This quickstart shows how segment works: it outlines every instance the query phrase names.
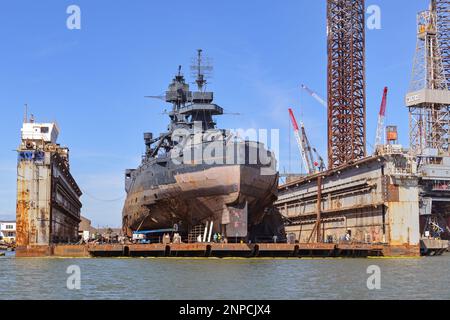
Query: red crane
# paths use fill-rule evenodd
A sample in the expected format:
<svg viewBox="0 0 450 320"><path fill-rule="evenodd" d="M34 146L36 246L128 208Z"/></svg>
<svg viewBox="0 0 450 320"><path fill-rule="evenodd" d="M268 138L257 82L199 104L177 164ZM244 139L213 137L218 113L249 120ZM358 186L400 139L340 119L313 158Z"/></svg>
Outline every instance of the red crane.
<svg viewBox="0 0 450 320"><path fill-rule="evenodd" d="M293 111L293 110L289 108L289 112L294 129L294 131L297 142L301 155L304 167L309 174L314 174L325 170L325 165L322 157L318 153L316 149L311 147L309 140L307 136L304 124L301 121L301 127L299 127Z"/></svg>
<svg viewBox="0 0 450 320"><path fill-rule="evenodd" d="M375 149L375 153L377 148L377 147L382 146L384 143L383 138L384 130L385 114L386 116L387 101L388 89L386 86L384 89L382 101L378 118L378 122L376 136Z"/></svg>

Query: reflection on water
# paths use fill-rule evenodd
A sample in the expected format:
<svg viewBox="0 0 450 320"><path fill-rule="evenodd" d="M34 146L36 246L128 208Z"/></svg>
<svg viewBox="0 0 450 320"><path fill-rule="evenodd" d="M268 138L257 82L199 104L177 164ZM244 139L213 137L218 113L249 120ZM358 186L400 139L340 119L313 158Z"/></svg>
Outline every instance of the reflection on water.
<svg viewBox="0 0 450 320"><path fill-rule="evenodd" d="M193 259L61 259L56 258L34 259L16 259L13 254L8 253L6 257L0 257L0 299L195 299L257 299L261 300L270 299L450 299L450 256L416 259L345 259L297 260ZM381 269L382 290L372 291L367 289L367 268L371 265L378 265ZM78 265L81 270L81 290L74 291L67 289L66 283L69 276L66 271L70 265Z"/></svg>

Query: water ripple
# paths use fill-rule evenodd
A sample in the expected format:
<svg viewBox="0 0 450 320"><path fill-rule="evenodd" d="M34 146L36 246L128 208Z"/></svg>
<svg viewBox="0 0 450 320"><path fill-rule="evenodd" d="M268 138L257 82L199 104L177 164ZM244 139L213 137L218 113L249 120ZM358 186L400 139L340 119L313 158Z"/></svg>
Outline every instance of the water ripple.
<svg viewBox="0 0 450 320"><path fill-rule="evenodd" d="M448 271L450 266L450 256L416 259L380 259L266 260L172 259L16 259L12 254L0 258L0 286L9 290L0 290L0 299L104 299L108 300L125 299L187 299L200 300L204 299L231 300L250 299L262 300L271 299L416 299L450 299L450 276ZM371 265L380 266L382 273L382 289L373 291L367 290L367 268ZM81 270L81 290L68 290L66 284L68 276L66 269L72 265L78 265Z"/></svg>

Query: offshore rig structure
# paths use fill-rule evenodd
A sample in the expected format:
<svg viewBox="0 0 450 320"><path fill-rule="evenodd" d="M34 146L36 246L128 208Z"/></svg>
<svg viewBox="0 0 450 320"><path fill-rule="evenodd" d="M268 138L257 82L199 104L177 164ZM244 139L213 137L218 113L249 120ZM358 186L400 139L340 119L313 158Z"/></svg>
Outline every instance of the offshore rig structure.
<svg viewBox="0 0 450 320"><path fill-rule="evenodd" d="M276 205L286 219L288 237L302 243L338 243L344 241L365 244L387 244L387 255L411 255L440 253L447 248L450 237L450 90L450 0L431 0L429 9L418 14L417 43L411 86L405 100L410 120L410 149L404 149L398 142L397 128L392 126L386 128L386 142L383 141L386 106L387 88L385 89L378 122L377 141L374 154L368 155L366 148L366 91L365 58L365 0L327 0L328 42L328 169L321 169L320 160L311 167L311 161L303 160L309 175L289 181L280 187ZM298 138L302 155L311 150L303 129ZM320 101L315 93L303 87ZM290 110L295 127L296 123Z"/></svg>

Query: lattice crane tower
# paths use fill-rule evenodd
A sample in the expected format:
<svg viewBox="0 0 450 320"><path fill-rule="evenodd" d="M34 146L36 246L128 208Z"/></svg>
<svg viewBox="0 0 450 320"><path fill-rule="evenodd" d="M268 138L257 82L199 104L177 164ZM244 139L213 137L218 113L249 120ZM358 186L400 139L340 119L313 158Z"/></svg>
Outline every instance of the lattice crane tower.
<svg viewBox="0 0 450 320"><path fill-rule="evenodd" d="M357 160L366 156L366 100L365 77L365 0L327 0L328 40L328 161L330 169Z"/></svg>

